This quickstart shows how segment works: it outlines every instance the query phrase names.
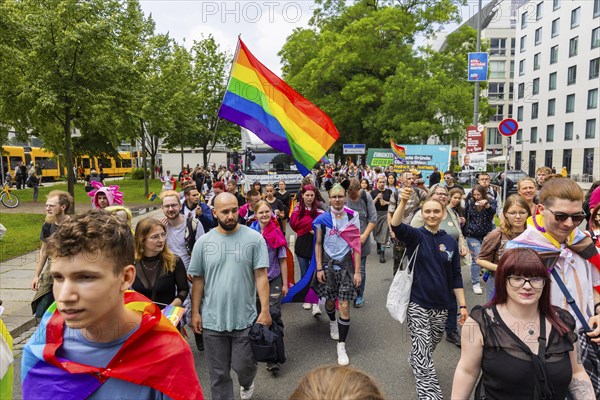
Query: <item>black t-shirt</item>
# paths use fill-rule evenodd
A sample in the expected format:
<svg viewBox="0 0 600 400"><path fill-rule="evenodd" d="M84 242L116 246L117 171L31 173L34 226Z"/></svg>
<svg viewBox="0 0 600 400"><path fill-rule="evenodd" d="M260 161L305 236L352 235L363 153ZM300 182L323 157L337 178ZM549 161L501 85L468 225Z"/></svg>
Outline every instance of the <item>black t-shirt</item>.
<svg viewBox="0 0 600 400"><path fill-rule="evenodd" d="M40 235L40 240L44 242L58 229L58 225L54 224L55 223L50 224L45 222L42 226L41 232Z"/></svg>
<svg viewBox="0 0 600 400"><path fill-rule="evenodd" d="M439 171L434 171L429 177L429 187L430 187L435 184L437 184L439 183L441 179L441 175Z"/></svg>
<svg viewBox="0 0 600 400"><path fill-rule="evenodd" d="M393 192L389 189L387 188L382 191L381 190L382 195L382 199L386 202L383 206L379 200L376 201L374 200L376 211L388 211L388 204L390 200L392 193ZM372 198L375 199L377 195L381 192L377 189L373 189L370 193Z"/></svg>

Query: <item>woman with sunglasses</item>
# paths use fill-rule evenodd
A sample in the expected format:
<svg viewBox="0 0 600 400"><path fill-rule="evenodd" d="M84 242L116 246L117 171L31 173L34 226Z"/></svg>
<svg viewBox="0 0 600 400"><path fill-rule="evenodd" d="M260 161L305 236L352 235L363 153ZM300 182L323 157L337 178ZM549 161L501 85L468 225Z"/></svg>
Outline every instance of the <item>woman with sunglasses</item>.
<svg viewBox="0 0 600 400"><path fill-rule="evenodd" d="M485 283L485 291L486 301L490 301L494 293L494 278L498 263L504 251L506 243L520 235L525 230L527 219L532 215L528 204L521 196L515 195L511 195L507 199L503 207L502 214L503 217L499 227L490 232L483 240L480 251L479 256L475 262L488 271L482 276Z"/></svg>
<svg viewBox="0 0 600 400"><path fill-rule="evenodd" d="M171 252L166 243L166 230L164 225L159 221L153 218L147 218L140 221L136 227L134 239L135 245L135 259L136 277L132 289L144 295L154 302L162 309L167 305L181 306L188 295L189 291L186 271L182 260Z"/></svg>
<svg viewBox="0 0 600 400"><path fill-rule="evenodd" d="M500 260L496 274L496 295L487 305L474 307L463 327L461 357L455 371L451 398L456 400L469 399L481 371L481 377L475 391L475 399L565 399L569 390L574 399L593 399L594 395L591 382L578 358L573 346L577 338L574 332L575 320L567 311L551 305L550 294L550 285L547 268L537 253L533 249L517 248L507 250Z"/></svg>

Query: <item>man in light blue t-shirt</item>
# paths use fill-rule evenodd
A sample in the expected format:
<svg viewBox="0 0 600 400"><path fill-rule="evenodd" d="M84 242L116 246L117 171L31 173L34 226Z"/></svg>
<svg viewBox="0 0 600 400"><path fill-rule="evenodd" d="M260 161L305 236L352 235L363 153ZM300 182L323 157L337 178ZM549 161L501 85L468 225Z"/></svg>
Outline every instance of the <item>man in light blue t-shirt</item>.
<svg viewBox="0 0 600 400"><path fill-rule="evenodd" d="M267 271L268 263L266 243L260 233L238 223L238 202L235 196L229 193L222 193L215 199L213 214L218 223L217 227L201 237L194 246L188 272L193 277L192 296L192 327L195 333L203 334L211 388L211 397L217 399L233 399L233 385L230 370L233 369L237 373L240 386L240 395L242 399L248 399L252 396L257 368L247 333L255 322L270 326L272 321L269 312L269 285ZM256 302L257 291L261 305L261 311L257 317Z"/></svg>

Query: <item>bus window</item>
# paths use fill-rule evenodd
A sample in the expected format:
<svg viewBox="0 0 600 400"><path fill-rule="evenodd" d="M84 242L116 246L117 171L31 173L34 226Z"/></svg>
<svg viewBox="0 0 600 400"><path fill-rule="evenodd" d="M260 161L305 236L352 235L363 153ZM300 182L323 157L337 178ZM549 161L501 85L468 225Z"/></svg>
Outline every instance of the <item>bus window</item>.
<svg viewBox="0 0 600 400"><path fill-rule="evenodd" d="M88 158L83 158L82 160L82 164L85 170L86 169L90 169L91 167L90 159Z"/></svg>
<svg viewBox="0 0 600 400"><path fill-rule="evenodd" d="M121 160L122 166L122 168L131 168L132 166L132 160L130 159L123 159Z"/></svg>
<svg viewBox="0 0 600 400"><path fill-rule="evenodd" d="M10 158L10 165L12 170L14 170L17 165L17 164L19 161L23 161L22 157L12 156Z"/></svg>
<svg viewBox="0 0 600 400"><path fill-rule="evenodd" d="M38 165L43 169L56 169L58 168L56 160L52 158L46 157L35 157L35 165L38 166Z"/></svg>
<svg viewBox="0 0 600 400"><path fill-rule="evenodd" d="M112 168L112 160L110 159L103 158L99 158L98 161L98 167L102 166L104 168Z"/></svg>

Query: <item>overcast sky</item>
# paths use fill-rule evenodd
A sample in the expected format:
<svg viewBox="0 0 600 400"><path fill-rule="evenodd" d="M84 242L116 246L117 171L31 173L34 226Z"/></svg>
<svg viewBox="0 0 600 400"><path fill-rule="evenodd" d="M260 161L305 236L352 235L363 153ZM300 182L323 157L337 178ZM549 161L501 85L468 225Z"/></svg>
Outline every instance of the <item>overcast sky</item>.
<svg viewBox="0 0 600 400"><path fill-rule="evenodd" d="M182 0L139 0L146 16L151 13L156 23L156 32L167 33L179 43L189 48L194 40L199 40L204 35L212 34L223 50L234 52L239 34L253 54L264 64L280 77L281 65L278 53L288 37L295 28L306 27L314 9L313 0L257 0L238 1L232 0L222 1ZM468 19L477 8L477 0L469 0L468 6L462 8L462 20ZM483 0L484 5L490 0ZM450 30L457 26L453 25Z"/></svg>

